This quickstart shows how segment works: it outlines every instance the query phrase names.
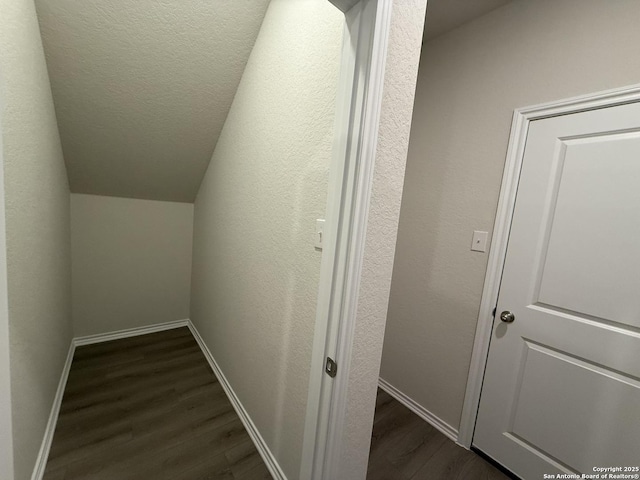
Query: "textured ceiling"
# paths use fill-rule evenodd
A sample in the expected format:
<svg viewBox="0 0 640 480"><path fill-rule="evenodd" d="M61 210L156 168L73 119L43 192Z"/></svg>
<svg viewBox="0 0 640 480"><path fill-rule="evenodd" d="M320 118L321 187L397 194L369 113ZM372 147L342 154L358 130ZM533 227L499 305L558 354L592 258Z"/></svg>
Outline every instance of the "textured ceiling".
<svg viewBox="0 0 640 480"><path fill-rule="evenodd" d="M424 41L430 40L491 11L507 3L512 0L429 0L427 6Z"/></svg>
<svg viewBox="0 0 640 480"><path fill-rule="evenodd" d="M267 0L35 0L38 13L71 190L82 193L173 201L192 202L195 198L267 8Z"/></svg>

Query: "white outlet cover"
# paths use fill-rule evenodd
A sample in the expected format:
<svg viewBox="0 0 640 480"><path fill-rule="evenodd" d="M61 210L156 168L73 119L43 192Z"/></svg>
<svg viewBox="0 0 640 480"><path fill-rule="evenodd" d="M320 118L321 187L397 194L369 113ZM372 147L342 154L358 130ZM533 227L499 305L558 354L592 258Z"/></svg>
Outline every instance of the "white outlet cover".
<svg viewBox="0 0 640 480"><path fill-rule="evenodd" d="M484 231L474 231L472 239L471 251L486 252L488 240L488 232Z"/></svg>

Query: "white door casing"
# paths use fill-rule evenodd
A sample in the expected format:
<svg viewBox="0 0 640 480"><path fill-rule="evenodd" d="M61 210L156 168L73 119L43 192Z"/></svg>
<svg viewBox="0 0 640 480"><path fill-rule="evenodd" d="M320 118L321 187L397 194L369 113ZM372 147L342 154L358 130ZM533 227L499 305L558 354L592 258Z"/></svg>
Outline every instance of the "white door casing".
<svg viewBox="0 0 640 480"><path fill-rule="evenodd" d="M640 124L640 106L636 88L567 103L555 111L527 121L526 138L500 290L473 444L523 478L542 478L543 473L594 473L594 467L637 467L640 462L640 276ZM499 321L501 311L513 311L516 320L510 324Z"/></svg>
<svg viewBox="0 0 640 480"><path fill-rule="evenodd" d="M351 350L354 339L355 313L372 185L387 47L391 20L392 0L329 0L345 13L345 27L338 93L332 164L330 168L323 250L313 346L301 467L299 476L301 480L338 479L338 460L341 452L343 436L349 434L342 429L346 412ZM338 362L338 373L335 379L323 373L327 356Z"/></svg>

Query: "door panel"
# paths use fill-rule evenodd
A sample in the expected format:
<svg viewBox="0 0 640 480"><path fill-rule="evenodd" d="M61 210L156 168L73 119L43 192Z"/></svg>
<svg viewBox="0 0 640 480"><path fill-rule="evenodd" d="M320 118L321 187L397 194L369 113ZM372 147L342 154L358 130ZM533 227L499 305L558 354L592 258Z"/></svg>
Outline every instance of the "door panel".
<svg viewBox="0 0 640 480"><path fill-rule="evenodd" d="M640 158L627 153L640 151L640 133L634 132L563 141L559 190L554 198L555 211L548 227L550 231L537 302L639 328L640 295L637 295L640 284L640 249L634 246L640 238L640 223L636 209L640 202Z"/></svg>
<svg viewBox="0 0 640 480"><path fill-rule="evenodd" d="M627 419L636 412L640 401L640 382L636 379L538 344L525 342L525 357L511 428L512 434L557 462L566 464L581 472L591 472L593 465L620 465L629 460L624 454L629 444L640 445L640 429ZM611 415L611 411L628 413L626 415ZM575 442L576 438L589 439L585 442ZM539 421L542 416L547 421Z"/></svg>
<svg viewBox="0 0 640 480"><path fill-rule="evenodd" d="M516 314L514 323L494 322L491 343L473 444L525 479L541 479L544 473L592 473L594 466L634 466L640 464L640 105L630 104L533 121L529 128L497 308L498 312L509 310Z"/></svg>

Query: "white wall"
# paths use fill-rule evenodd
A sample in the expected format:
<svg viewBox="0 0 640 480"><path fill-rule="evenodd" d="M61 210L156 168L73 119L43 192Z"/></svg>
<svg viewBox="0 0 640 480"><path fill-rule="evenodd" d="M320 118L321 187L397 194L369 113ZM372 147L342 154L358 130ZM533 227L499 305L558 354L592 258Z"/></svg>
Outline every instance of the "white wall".
<svg viewBox="0 0 640 480"><path fill-rule="evenodd" d="M269 7L195 204L192 320L244 406L289 478L297 478L300 466L321 253L314 249L315 220L324 217L328 171L332 148L334 115L344 16L326 0L273 0Z"/></svg>
<svg viewBox="0 0 640 480"><path fill-rule="evenodd" d="M13 437L11 415L11 386L9 323L7 279L6 235L4 184L4 159L2 134L0 137L0 187L1 191L0 198L0 478L13 479ZM2 120L0 116L0 132L2 132ZM0 109L0 115L5 113Z"/></svg>
<svg viewBox="0 0 640 480"><path fill-rule="evenodd" d="M96 334L189 318L193 230L193 204L144 200L77 194L71 194L72 287L74 334L78 336Z"/></svg>
<svg viewBox="0 0 640 480"><path fill-rule="evenodd" d="M513 110L516 108L640 82L640 63L638 59L640 40L640 2L633 0L602 1L598 0L522 0L513 2L426 44L422 54L401 214L381 374L383 378L456 429L459 424L488 254L470 252L472 230L492 231Z"/></svg>
<svg viewBox="0 0 640 480"><path fill-rule="evenodd" d="M356 316L354 339L347 394L347 417L343 429L342 451L339 460L338 480L364 480L366 476L385 327L404 176L421 44L427 0L394 0L393 5L385 72L383 96L373 182Z"/></svg>
<svg viewBox="0 0 640 480"><path fill-rule="evenodd" d="M70 290L69 190L33 0L0 0L0 104L1 108L5 186L11 383L15 480L30 479L72 336Z"/></svg>

